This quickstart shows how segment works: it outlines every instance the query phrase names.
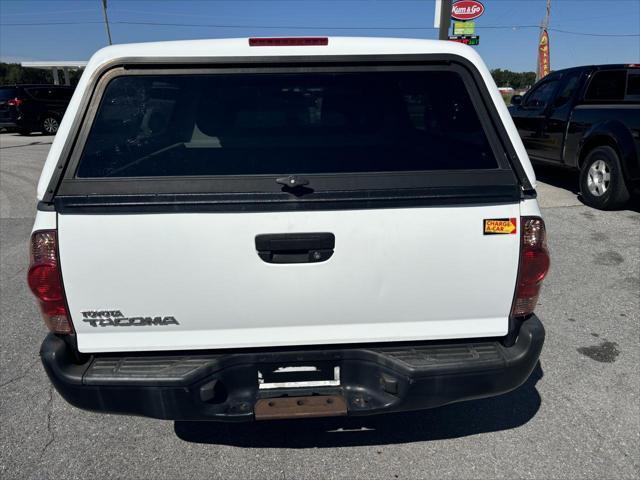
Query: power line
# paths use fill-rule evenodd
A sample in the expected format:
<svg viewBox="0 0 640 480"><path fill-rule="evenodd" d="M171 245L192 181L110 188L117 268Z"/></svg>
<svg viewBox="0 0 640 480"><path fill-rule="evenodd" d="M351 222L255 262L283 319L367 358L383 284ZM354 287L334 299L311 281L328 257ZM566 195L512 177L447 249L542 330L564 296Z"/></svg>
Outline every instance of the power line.
<svg viewBox="0 0 640 480"><path fill-rule="evenodd" d="M397 26L373 26L369 27L357 26L322 26L300 25L245 25L189 23L145 22L123 21L110 21L109 24L147 26L190 27L215 28L242 29L266 29L289 30L382 30L414 31L437 30L437 28L421 26L419 27ZM0 27L19 26L45 26L102 24L104 21L70 21L68 22L44 22L22 23L0 23ZM597 33L581 32L565 30L556 28L550 28L547 30L561 33L582 36L605 37L640 37L640 33L622 34ZM539 25L477 25L476 29L514 29L539 28Z"/></svg>
<svg viewBox="0 0 640 480"><path fill-rule="evenodd" d="M3 12L2 17L20 16L46 16L59 14L78 13L86 13L90 12L93 13L96 11L93 9L73 9L71 10L48 10L46 11L38 10L38 12L27 12L5 13Z"/></svg>
<svg viewBox="0 0 640 480"><path fill-rule="evenodd" d="M549 28L547 30L562 33L584 36L605 37L639 37L640 33L632 34L605 34L607 33L602 34L596 33L580 32L568 31L560 29L554 28Z"/></svg>
<svg viewBox="0 0 640 480"><path fill-rule="evenodd" d="M270 25L231 25L209 24L193 24L173 23L151 22L137 22L119 21L118 24L133 25L166 26L210 27L218 28L245 29L278 29L301 30L437 30L437 28L431 27L393 27L389 26L371 27L352 27L338 26L334 27L324 26L309 26L299 25L301 26L287 25L278 26Z"/></svg>
<svg viewBox="0 0 640 480"><path fill-rule="evenodd" d="M110 21L110 24L133 25L160 26L189 27L233 28L244 29L294 29L339 30L437 30L437 28L431 27L393 27L389 26L371 27L351 27L337 26L333 27L327 26L306 26L282 25L278 26L272 25L237 25L215 24L189 23L175 23L139 21ZM44 26L67 25L100 24L105 23L102 21L65 21L61 22L44 22L22 23L0 23L0 26ZM495 27L498 28L512 28L511 26Z"/></svg>
<svg viewBox="0 0 640 480"><path fill-rule="evenodd" d="M212 18L220 18L215 16L190 13L178 12L152 11L123 9L118 6L114 11L119 14L139 14L147 16L160 16L181 17L189 17L204 20ZM587 20L609 18L619 18L619 15L598 15L600 16L580 17L573 17L563 20L563 23L568 22L580 22ZM513 17L513 12L522 7L514 7L503 12L501 10L500 21ZM424 1L422 0L404 0L407 1ZM394 2L399 0L390 0Z"/></svg>
<svg viewBox="0 0 640 480"><path fill-rule="evenodd" d="M96 24L101 24L105 22L101 21L64 21L62 22L45 22L23 23L0 23L0 27L11 26L44 26L67 25L73 25Z"/></svg>
<svg viewBox="0 0 640 480"><path fill-rule="evenodd" d="M341 26L320 26L298 25L239 25L217 24L203 24L181 23L144 22L117 21L119 22L111 22L126 25L170 26L229 28L234 29L278 29L301 30L438 30L438 28L430 27L400 27L388 26L366 27L359 26L355 27Z"/></svg>

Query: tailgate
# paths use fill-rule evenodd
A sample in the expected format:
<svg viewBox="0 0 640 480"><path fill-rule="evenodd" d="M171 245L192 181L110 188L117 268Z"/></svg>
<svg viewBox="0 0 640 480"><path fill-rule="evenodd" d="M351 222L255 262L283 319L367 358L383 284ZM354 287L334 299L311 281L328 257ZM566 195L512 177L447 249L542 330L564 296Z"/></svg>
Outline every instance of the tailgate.
<svg viewBox="0 0 640 480"><path fill-rule="evenodd" d="M517 270L519 247L519 235L483 235L483 218L519 217L518 204L511 205L341 211L227 214L174 214L105 216L95 215L59 215L61 261L68 300L81 351L141 350L243 347L485 337L506 335ZM330 259L320 263L274 264L263 261L256 250L255 237L261 233L332 232L335 236L335 250ZM152 321L169 317L170 321L156 324Z"/></svg>
<svg viewBox="0 0 640 480"><path fill-rule="evenodd" d="M427 62L419 66L322 65L292 68L187 71L172 69L135 72L134 67L113 72L101 80L56 198L62 275L80 352L229 348L489 337L505 335L516 281L519 250L518 224L509 234L485 235L484 220L519 218L519 182L508 161L493 110L466 67Z"/></svg>

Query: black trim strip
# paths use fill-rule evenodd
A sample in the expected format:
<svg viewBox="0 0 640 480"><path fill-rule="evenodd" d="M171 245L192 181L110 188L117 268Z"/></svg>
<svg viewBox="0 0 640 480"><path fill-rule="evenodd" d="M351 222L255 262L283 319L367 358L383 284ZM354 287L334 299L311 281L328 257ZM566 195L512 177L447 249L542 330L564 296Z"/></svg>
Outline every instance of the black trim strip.
<svg viewBox="0 0 640 480"><path fill-rule="evenodd" d="M124 195L58 196L55 200L55 210L62 214L154 213L293 211L355 209L403 208L468 204L493 204L518 202L521 197L521 189L516 185L485 185L483 186L450 187L404 190L324 192L301 197L283 193L241 194L172 194Z"/></svg>
<svg viewBox="0 0 640 480"><path fill-rule="evenodd" d="M95 195L191 194L208 194L246 193L258 196L264 193L281 193L288 190L274 180L275 175L257 175L235 176L228 175L215 177L196 176L175 178L161 177L131 177L124 181L119 178L77 179L63 179L60 196ZM516 185L517 181L512 171L508 170L483 170L383 172L373 172L341 174L321 174L305 175L305 178L313 179L313 183L309 186L293 192L302 198L321 192L325 193L350 191L355 192L377 190L405 190L450 187L450 188L501 185Z"/></svg>
<svg viewBox="0 0 640 480"><path fill-rule="evenodd" d="M56 211L55 206L55 205L51 203L47 203L43 201L38 201L37 206L37 210L45 212Z"/></svg>

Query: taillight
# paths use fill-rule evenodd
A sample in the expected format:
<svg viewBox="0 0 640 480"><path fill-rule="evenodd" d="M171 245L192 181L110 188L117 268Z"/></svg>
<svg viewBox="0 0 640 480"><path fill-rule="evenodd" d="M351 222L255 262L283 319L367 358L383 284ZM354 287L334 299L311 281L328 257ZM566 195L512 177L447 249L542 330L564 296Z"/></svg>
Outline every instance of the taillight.
<svg viewBox="0 0 640 480"><path fill-rule="evenodd" d="M253 47L256 46L324 46L328 45L328 37L281 37L277 38L249 38L249 45Z"/></svg>
<svg viewBox="0 0 640 480"><path fill-rule="evenodd" d="M30 243L30 265L27 278L29 287L38 300L45 323L50 330L55 333L68 334L73 332L72 324L68 313L58 258L57 237L55 230L41 230L33 233Z"/></svg>
<svg viewBox="0 0 640 480"><path fill-rule="evenodd" d="M538 217L521 217L521 243L520 260L516 291L511 314L515 317L522 317L532 313L537 303L542 283L548 272L550 264L550 260L546 240L546 231L544 221Z"/></svg>
<svg viewBox="0 0 640 480"><path fill-rule="evenodd" d="M20 106L23 102L23 100L17 97L14 98L7 101L7 105L12 106Z"/></svg>

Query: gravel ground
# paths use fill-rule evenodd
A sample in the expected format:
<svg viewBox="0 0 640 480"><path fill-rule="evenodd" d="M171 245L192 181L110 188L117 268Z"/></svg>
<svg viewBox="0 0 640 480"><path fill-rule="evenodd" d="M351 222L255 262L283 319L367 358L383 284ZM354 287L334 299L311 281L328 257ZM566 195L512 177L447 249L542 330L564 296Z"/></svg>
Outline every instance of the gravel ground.
<svg viewBox="0 0 640 480"><path fill-rule="evenodd" d="M0 477L5 478L81 478L106 477L145 478L442 478L638 478L640 474L640 378L638 374L640 362L640 210L637 205L626 211L601 212L582 205L573 191L575 180L565 173L541 170L540 199L549 232L553 265L537 310L548 332L539 367L521 388L500 397L452 405L429 411L355 419L314 420L236 425L174 422L95 414L72 408L53 390L38 360L38 348L46 331L25 283L27 241L35 209L35 184L52 138L43 136L22 137L0 133L1 350L0 355Z"/></svg>

